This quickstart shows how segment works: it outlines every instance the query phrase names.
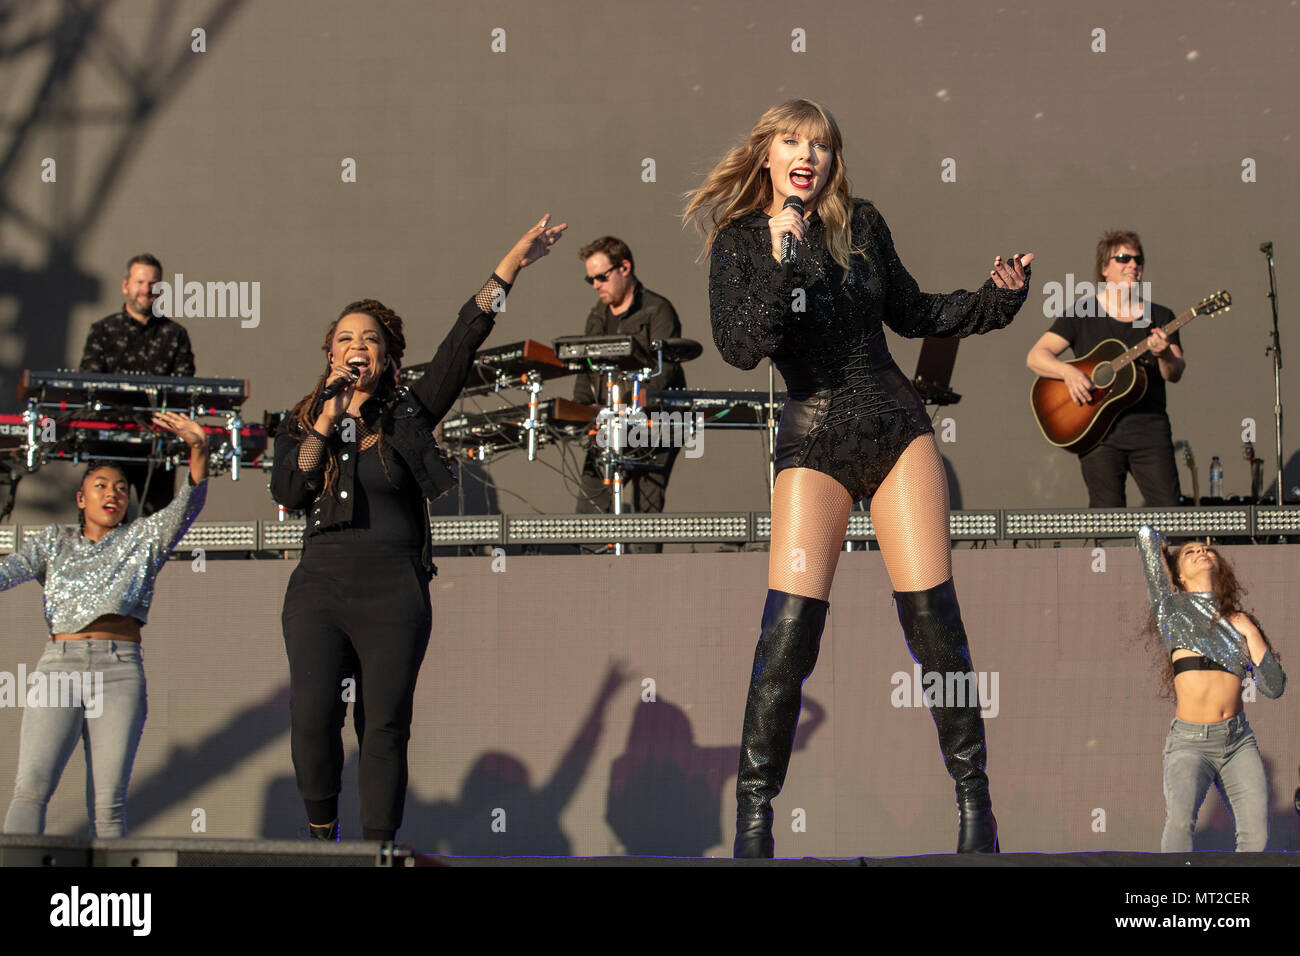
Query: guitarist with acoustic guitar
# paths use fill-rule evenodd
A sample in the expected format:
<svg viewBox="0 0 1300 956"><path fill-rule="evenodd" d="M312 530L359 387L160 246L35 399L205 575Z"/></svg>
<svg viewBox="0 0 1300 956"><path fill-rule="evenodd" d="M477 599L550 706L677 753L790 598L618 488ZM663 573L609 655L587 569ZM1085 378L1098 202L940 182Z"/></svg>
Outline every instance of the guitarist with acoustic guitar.
<svg viewBox="0 0 1300 956"><path fill-rule="evenodd" d="M1091 508L1126 508L1125 482L1131 471L1148 507L1177 506L1179 487L1165 400L1165 382L1178 382L1186 367L1177 330L1168 335L1161 327L1175 318L1172 310L1141 298L1144 256L1139 236L1133 231L1110 231L1098 242L1095 274L1098 294L1075 302L1029 350L1026 365L1041 377L1063 381L1069 396L1065 400L1060 385L1048 381L1064 416L1081 420L1076 433L1054 435L1045 428L1044 433L1053 444L1078 452ZM1119 359L1129 347L1146 345L1141 355L1116 364L1127 377L1116 372L1115 388L1100 389L1084 370L1057 357L1069 347L1079 362L1086 358Z"/></svg>

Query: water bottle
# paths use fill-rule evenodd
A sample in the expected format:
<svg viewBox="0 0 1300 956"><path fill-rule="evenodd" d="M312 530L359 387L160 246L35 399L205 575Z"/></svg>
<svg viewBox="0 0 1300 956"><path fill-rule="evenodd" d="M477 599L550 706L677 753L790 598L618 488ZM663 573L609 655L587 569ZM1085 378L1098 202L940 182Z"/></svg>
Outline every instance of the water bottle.
<svg viewBox="0 0 1300 956"><path fill-rule="evenodd" d="M1209 497L1217 499L1222 498L1223 467L1218 456L1213 456L1210 467L1210 474Z"/></svg>

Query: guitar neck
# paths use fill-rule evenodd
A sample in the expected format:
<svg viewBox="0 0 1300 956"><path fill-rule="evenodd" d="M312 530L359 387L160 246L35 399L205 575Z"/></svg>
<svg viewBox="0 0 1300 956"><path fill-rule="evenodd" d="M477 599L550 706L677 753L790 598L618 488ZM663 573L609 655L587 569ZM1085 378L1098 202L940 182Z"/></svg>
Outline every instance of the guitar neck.
<svg viewBox="0 0 1300 956"><path fill-rule="evenodd" d="M1148 337L1141 343L1130 348L1113 360L1112 365L1115 369L1120 369L1130 364L1143 354L1149 351ZM1196 308L1191 308L1178 316L1173 320L1160 327L1170 336L1197 316Z"/></svg>

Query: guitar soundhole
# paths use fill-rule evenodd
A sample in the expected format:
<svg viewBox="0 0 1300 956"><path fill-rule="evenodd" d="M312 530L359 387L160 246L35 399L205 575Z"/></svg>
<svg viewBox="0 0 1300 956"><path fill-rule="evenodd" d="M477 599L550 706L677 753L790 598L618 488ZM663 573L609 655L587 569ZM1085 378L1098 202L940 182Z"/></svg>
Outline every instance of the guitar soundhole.
<svg viewBox="0 0 1300 956"><path fill-rule="evenodd" d="M1094 370L1092 377L1094 385L1099 388L1108 388L1115 380L1115 374L1113 368L1110 363L1106 362L1097 365Z"/></svg>

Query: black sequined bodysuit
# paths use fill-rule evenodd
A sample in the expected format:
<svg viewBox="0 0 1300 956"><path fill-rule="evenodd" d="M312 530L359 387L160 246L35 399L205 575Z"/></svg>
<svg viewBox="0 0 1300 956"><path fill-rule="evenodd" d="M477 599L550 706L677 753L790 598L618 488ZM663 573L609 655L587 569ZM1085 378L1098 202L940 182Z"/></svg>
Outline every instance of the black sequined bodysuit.
<svg viewBox="0 0 1300 956"><path fill-rule="evenodd" d="M853 255L847 283L825 245L825 227L814 212L794 269L785 269L772 257L768 215L758 211L738 219L717 233L711 256L710 309L714 340L727 364L748 370L770 355L785 380L789 398L782 414L776 449L777 469L807 467L835 477L855 500L872 496L912 439L933 432L921 398L891 358L881 324L906 337L959 336L985 333L1008 325L1028 295L1028 282L1019 290L998 289L991 279L975 292L961 290L945 295L921 293L899 260L884 219L868 200L854 200L851 241L864 250Z"/></svg>

